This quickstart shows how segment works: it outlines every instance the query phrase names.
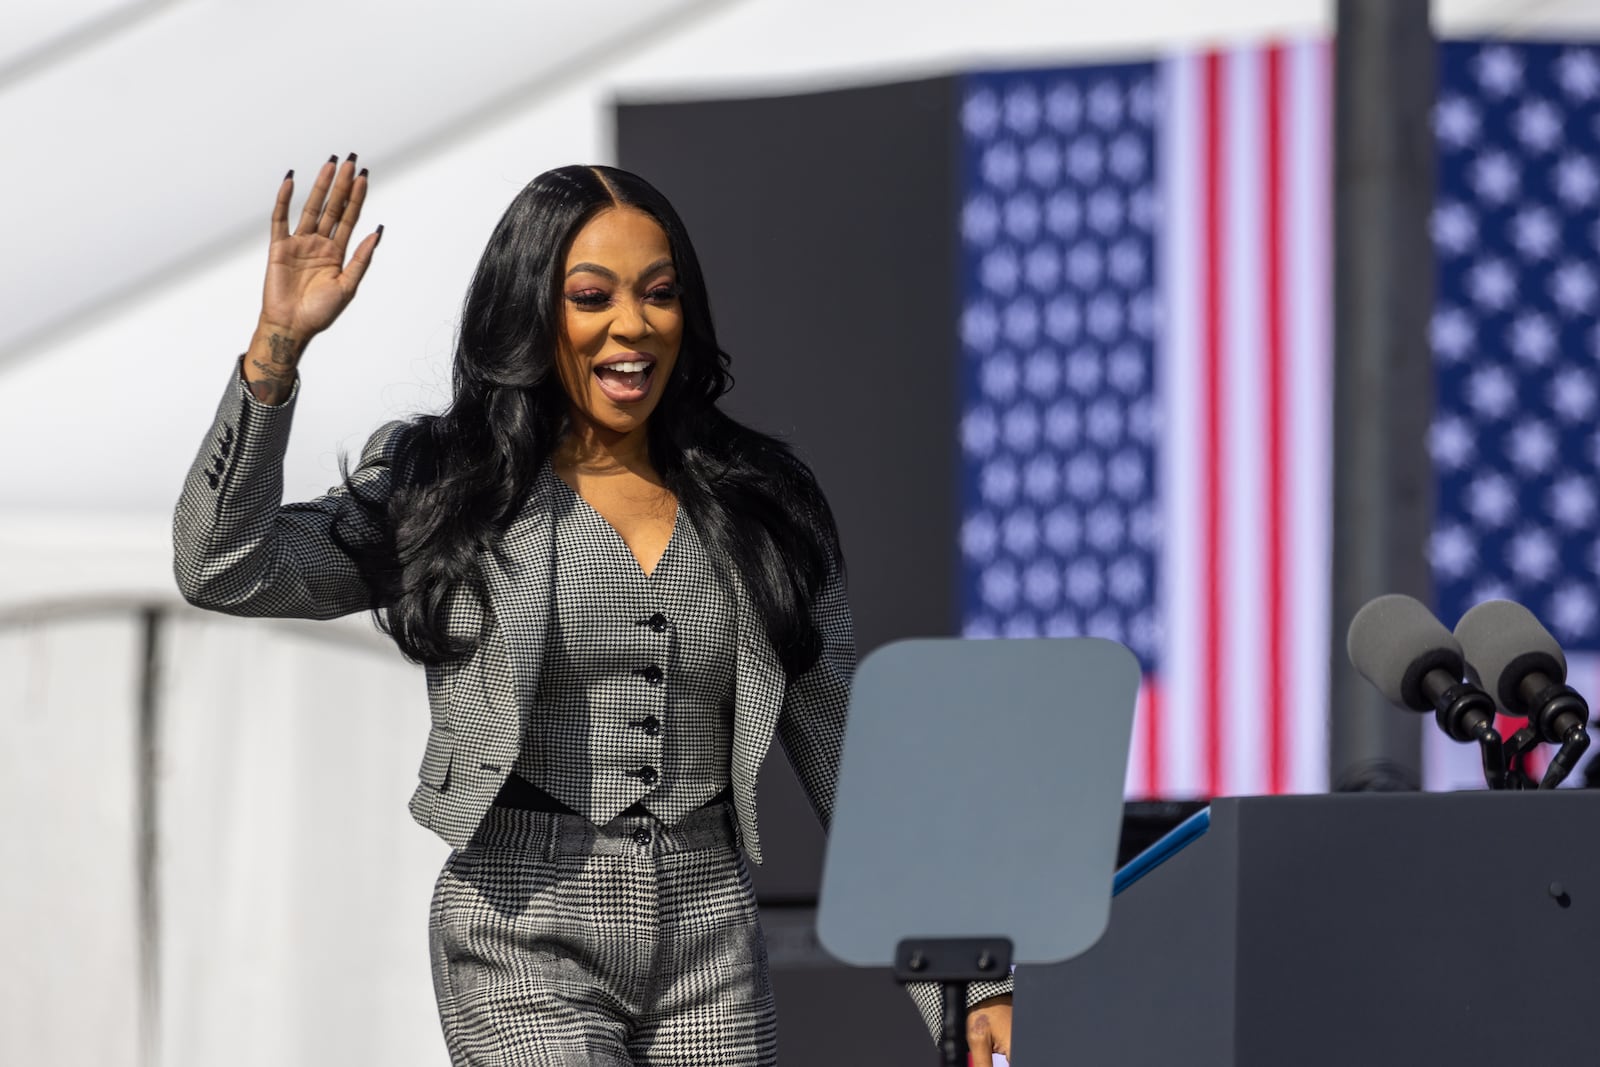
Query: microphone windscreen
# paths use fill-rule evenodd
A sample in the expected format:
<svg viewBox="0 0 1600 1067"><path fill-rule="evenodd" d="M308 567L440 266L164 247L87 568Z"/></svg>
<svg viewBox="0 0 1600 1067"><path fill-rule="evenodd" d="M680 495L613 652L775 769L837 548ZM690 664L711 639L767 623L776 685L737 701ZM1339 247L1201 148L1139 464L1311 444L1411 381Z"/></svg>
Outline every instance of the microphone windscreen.
<svg viewBox="0 0 1600 1067"><path fill-rule="evenodd" d="M1469 661L1482 677L1484 686L1508 712L1520 716L1527 716L1530 710L1519 694L1519 684L1529 672L1538 671L1557 684L1565 681L1567 669L1566 659L1558 642L1526 607L1507 600L1491 600L1479 604L1467 611L1456 625L1455 633Z"/></svg>
<svg viewBox="0 0 1600 1067"><path fill-rule="evenodd" d="M1433 709L1422 687L1422 678L1433 669L1446 669L1456 681L1464 676L1464 660L1460 643L1426 606L1408 595L1390 594L1370 600L1353 618L1347 634L1347 650L1353 666L1391 702L1420 711Z"/></svg>

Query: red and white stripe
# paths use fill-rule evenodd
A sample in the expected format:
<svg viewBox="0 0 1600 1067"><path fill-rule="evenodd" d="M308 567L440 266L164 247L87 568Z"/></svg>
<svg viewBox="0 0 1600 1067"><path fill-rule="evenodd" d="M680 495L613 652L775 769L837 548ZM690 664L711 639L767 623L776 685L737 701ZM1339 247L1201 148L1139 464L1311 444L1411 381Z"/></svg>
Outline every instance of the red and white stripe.
<svg viewBox="0 0 1600 1067"><path fill-rule="evenodd" d="M1182 55L1162 64L1163 121L1157 156L1164 211L1157 239L1163 319L1157 371L1164 415L1162 450L1164 652L1160 679L1153 679L1139 705L1128 785L1130 795L1203 796L1319 791L1326 788L1331 392L1331 49L1321 41Z"/></svg>

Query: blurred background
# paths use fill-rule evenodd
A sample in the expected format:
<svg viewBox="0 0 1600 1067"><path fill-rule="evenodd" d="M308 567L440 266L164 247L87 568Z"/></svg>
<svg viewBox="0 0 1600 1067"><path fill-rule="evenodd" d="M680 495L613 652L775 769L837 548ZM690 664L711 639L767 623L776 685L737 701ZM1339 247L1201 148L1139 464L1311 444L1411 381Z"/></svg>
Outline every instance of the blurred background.
<svg viewBox="0 0 1600 1067"><path fill-rule="evenodd" d="M1340 125L1336 105L1375 85L1335 50L1339 11L1329 2L754 0L614 0L610 4L12 0L0 8L0 194L8 214L0 287L0 784L8 816L0 843L0 1063L81 1065L439 1063L444 1055L428 978L425 907L446 848L405 816L427 722L422 678L363 617L319 625L207 617L179 601L170 573L170 510L257 311L269 208L282 172L356 150L373 179L363 224L387 229L359 299L307 355L285 494L303 500L338 482L338 459L381 422L444 404L457 308L488 232L515 192L539 171L570 162L620 163L656 182L683 212L705 262L740 417L791 437L816 467L841 517L862 652L900 635L1109 635L1133 647L1147 671L1128 776L1130 819L1163 819L1206 796L1321 791L1349 776L1441 790L1476 786L1477 756L1400 712L1341 734L1343 602L1396 588L1428 598L1448 626L1475 601L1501 595L1526 602L1567 647L1580 691L1600 680L1600 438L1593 429L1600 392L1600 7L1582 0L1434 0L1432 42L1400 37L1427 99L1399 161L1362 149L1379 134ZM784 1062L920 1063L929 1051L909 1003L881 974L848 974L821 955L810 932L822 840L778 757L763 782L772 861L758 874L780 1003ZM1388 242L1417 245L1384 300L1346 298ZM1349 511L1338 470L1356 452L1403 475ZM1404 192L1390 231L1361 196L1386 182ZM1338 565L1341 548L1376 538L1384 568ZM1366 407L1348 383L1392 397L1404 417ZM1342 360L1366 344L1365 379L1341 378Z"/></svg>

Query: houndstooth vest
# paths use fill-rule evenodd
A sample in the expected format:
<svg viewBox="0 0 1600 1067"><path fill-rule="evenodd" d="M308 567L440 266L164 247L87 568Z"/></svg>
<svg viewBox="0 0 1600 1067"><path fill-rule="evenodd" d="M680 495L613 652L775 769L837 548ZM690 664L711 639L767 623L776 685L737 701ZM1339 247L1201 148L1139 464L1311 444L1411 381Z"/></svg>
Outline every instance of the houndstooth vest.
<svg viewBox="0 0 1600 1067"><path fill-rule="evenodd" d="M729 786L732 742L736 607L732 592L711 562L692 523L680 507L668 547L651 574L646 575L619 534L546 464L537 487L553 505L554 568L549 626L537 693L524 725L514 772L598 825L608 822L637 801L664 823L673 823Z"/></svg>

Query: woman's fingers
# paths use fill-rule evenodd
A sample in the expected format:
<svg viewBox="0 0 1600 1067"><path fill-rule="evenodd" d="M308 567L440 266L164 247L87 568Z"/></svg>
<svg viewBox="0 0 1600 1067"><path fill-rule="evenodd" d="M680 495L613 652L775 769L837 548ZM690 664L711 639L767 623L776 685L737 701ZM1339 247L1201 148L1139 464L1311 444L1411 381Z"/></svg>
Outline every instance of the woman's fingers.
<svg viewBox="0 0 1600 1067"><path fill-rule="evenodd" d="M994 1053L998 1051L989 1018L981 1012L968 1015L967 1040L972 1064L976 1067L991 1067Z"/></svg>
<svg viewBox="0 0 1600 1067"><path fill-rule="evenodd" d="M320 235L331 238L335 229L338 225L349 199L354 182L356 153L351 153L337 169L328 200L318 221L317 231Z"/></svg>
<svg viewBox="0 0 1600 1067"><path fill-rule="evenodd" d="M357 247L349 263L345 266L341 277L347 301L352 298L371 262L374 251L382 237L383 228L380 224L377 230L367 236Z"/></svg>
<svg viewBox="0 0 1600 1067"><path fill-rule="evenodd" d="M356 153L351 152L342 166L333 155L320 168L303 207L295 232L296 236L319 235L339 240L343 252L359 216L366 193L366 170L357 174L355 169ZM288 209L293 190L292 169L280 185L272 216L272 240L288 238Z"/></svg>
<svg viewBox="0 0 1600 1067"><path fill-rule="evenodd" d="M293 189L293 173L291 169L280 184L271 217L270 235L273 242L288 238L288 212Z"/></svg>
<svg viewBox="0 0 1600 1067"><path fill-rule="evenodd" d="M367 170L363 168L354 178L349 197L341 216L330 235L337 243L342 257L359 219L368 188Z"/></svg>
<svg viewBox="0 0 1600 1067"><path fill-rule="evenodd" d="M322 165L305 202L296 231L297 235L316 234L319 219L323 212L324 205L330 188L335 179L337 156L330 156L329 160Z"/></svg>

